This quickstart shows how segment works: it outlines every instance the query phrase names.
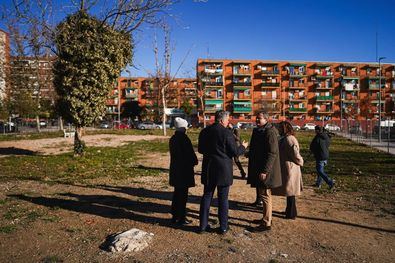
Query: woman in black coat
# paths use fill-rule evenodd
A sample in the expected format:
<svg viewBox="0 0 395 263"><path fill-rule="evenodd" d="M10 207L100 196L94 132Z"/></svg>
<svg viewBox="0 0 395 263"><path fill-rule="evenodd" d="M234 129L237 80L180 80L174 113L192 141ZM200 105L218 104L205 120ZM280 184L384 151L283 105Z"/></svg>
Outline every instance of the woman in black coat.
<svg viewBox="0 0 395 263"><path fill-rule="evenodd" d="M171 209L172 219L172 223L177 223L182 225L191 223L186 218L186 206L188 195L188 188L195 186L194 173L194 166L198 164L198 161L191 142L186 133L186 129L188 124L186 120L177 117L175 120L175 125L176 129L175 133L171 138L169 142L170 154L170 166L169 181L170 185L174 187L174 190Z"/></svg>

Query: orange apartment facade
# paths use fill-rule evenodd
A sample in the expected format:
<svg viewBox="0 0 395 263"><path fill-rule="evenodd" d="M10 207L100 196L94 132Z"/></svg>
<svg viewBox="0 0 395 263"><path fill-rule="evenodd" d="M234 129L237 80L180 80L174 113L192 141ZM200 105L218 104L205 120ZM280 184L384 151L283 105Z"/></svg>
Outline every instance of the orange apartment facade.
<svg viewBox="0 0 395 263"><path fill-rule="evenodd" d="M247 60L199 59L197 63L197 76L198 90L202 90L204 105L200 109L200 113L204 113L206 120L213 121L215 111L222 109L231 112L233 120L249 121L258 110L268 110L274 118L280 120L284 119L306 121L327 121L351 118L354 119L377 118L379 113L379 63L317 62L265 61ZM382 64L381 89L381 101L383 117L394 118L395 114L393 103L395 99L395 64Z"/></svg>
<svg viewBox="0 0 395 263"><path fill-rule="evenodd" d="M118 111L121 113L125 110L125 105L133 103L149 115L162 107L162 101L158 83L158 81L153 78L143 77L119 77L117 84L111 92L106 104L107 106L107 116L113 119L117 119ZM184 103L189 103L193 108L197 109L197 97L196 80L189 78L175 78L169 85L166 97L166 106L170 113L179 113L179 110Z"/></svg>

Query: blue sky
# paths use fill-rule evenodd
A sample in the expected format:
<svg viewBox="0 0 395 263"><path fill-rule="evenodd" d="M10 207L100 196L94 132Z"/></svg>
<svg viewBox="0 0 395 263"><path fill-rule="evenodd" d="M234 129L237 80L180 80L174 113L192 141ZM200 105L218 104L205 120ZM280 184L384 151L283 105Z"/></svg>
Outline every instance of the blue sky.
<svg viewBox="0 0 395 263"><path fill-rule="evenodd" d="M254 59L273 60L343 61L364 62L374 62L376 58L376 31L378 35L378 56L388 57L384 62L395 63L395 0L338 0L314 1L302 0L294 1L284 0L280 1L272 0L182 0L172 7L170 20L172 45L174 49L172 59L172 69L173 75L190 49L190 53L178 73L178 77L193 77L195 73L196 59L202 58ZM159 48L163 51L163 38L158 30L145 25L135 35L136 44L134 52L134 66L130 71L131 76L147 76L148 72L153 72L155 63L153 51L153 36L157 31ZM3 4L11 0L0 0ZM122 74L128 76L128 71Z"/></svg>

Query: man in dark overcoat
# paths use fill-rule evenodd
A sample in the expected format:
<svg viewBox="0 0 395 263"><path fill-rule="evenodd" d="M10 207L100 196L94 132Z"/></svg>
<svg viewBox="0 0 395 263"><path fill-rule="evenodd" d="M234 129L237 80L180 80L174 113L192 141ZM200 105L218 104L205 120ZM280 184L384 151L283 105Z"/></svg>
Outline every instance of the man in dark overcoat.
<svg viewBox="0 0 395 263"><path fill-rule="evenodd" d="M315 158L316 162L317 179L316 180L315 186L320 188L323 180L327 183L331 190L334 186L334 181L328 176L324 170L324 167L327 165L329 157L330 136L325 132L323 127L318 124L315 128L316 135L313 139L310 145L310 150L313 154Z"/></svg>
<svg viewBox="0 0 395 263"><path fill-rule="evenodd" d="M229 209L228 199L229 189L233 182L233 157L243 155L248 144L244 142L239 146L236 145L235 139L232 133L227 127L229 123L229 112L221 110L216 112L214 124L202 130L199 136L198 151L203 154L202 175L201 179L204 186L204 191L200 206L200 232L202 233L209 230L208 222L210 205L212 200L214 191L217 187L218 201L218 214L220 226L218 230L220 234L225 234L228 229L228 207Z"/></svg>
<svg viewBox="0 0 395 263"><path fill-rule="evenodd" d="M248 174L247 183L257 189L257 194L263 202L263 218L258 227L253 230L255 231L265 231L271 229L272 213L272 200L271 189L281 186L282 182L278 142L278 131L272 124L268 122L269 116L265 111L257 113L256 120L257 127L253 129L248 156L249 160L248 165Z"/></svg>
<svg viewBox="0 0 395 263"><path fill-rule="evenodd" d="M172 222L182 225L188 224L191 222L186 217L186 206L188 195L188 188L195 186L194 173L194 166L198 164L198 160L193 148L191 141L186 134L186 130L188 125L187 121L178 117L174 121L176 131L169 141L170 155L170 166L169 181L170 185L174 187L174 190L171 209L172 218Z"/></svg>

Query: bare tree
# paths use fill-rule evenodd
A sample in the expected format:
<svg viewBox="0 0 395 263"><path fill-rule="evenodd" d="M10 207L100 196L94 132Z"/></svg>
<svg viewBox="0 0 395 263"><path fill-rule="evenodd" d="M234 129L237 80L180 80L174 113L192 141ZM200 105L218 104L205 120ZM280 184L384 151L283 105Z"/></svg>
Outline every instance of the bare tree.
<svg viewBox="0 0 395 263"><path fill-rule="evenodd" d="M1 17L7 25L8 29L11 33L12 45L12 55L19 57L31 56L38 62L42 56L59 55L56 47L54 41L56 34L56 26L62 16L66 17L77 12L83 11L99 20L103 26L108 27L118 32L131 35L144 23L152 24L156 24L163 20L168 15L167 10L178 0L111 0L107 1L89 0L77 0L61 1L60 6L54 6L54 0L13 0L11 6L2 5ZM37 96L36 103L40 109L40 96ZM42 85L38 82L37 91L39 95ZM39 70L37 70L36 74L40 74ZM131 43L134 39L130 37ZM37 116L37 123L39 119ZM39 129L39 122L37 126Z"/></svg>
<svg viewBox="0 0 395 263"><path fill-rule="evenodd" d="M159 50L156 36L155 34L154 41L154 47L153 49L155 57L155 74L154 78L158 88L160 92L161 107L162 117L161 115L163 129L163 133L166 137L167 133L166 124L166 115L167 101L169 93L170 85L171 85L185 62L191 51L192 47L189 49L178 67L173 76L171 76L171 55L174 48L171 48L170 27L166 24L162 24L162 28L164 33L164 50L163 54L164 60L164 68L160 66L159 57Z"/></svg>

